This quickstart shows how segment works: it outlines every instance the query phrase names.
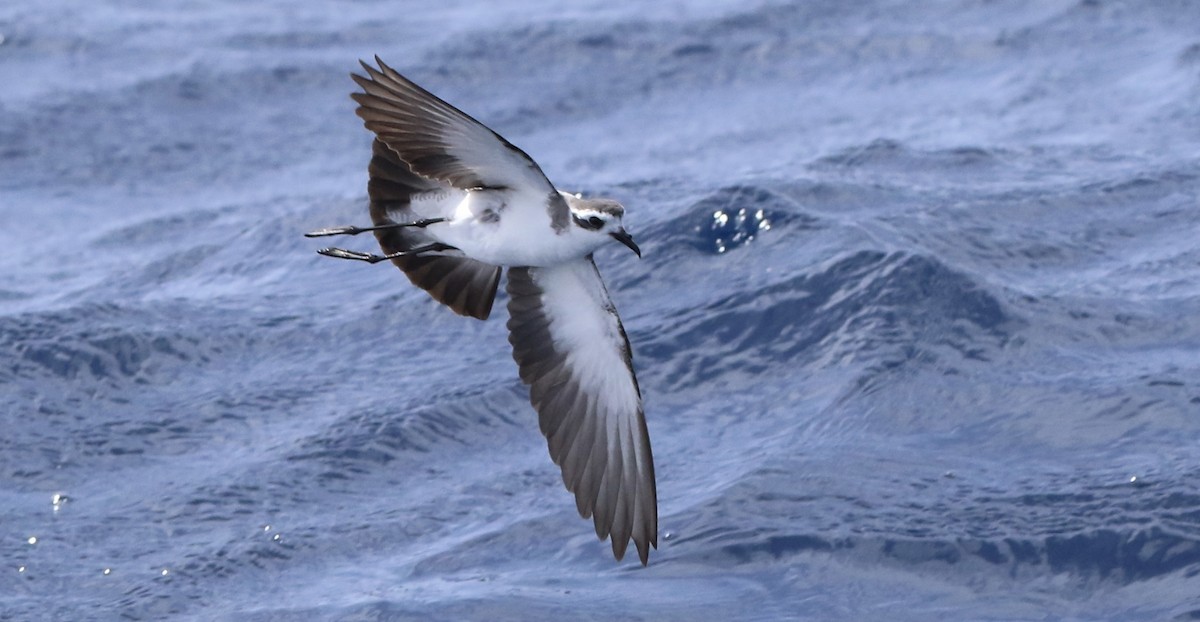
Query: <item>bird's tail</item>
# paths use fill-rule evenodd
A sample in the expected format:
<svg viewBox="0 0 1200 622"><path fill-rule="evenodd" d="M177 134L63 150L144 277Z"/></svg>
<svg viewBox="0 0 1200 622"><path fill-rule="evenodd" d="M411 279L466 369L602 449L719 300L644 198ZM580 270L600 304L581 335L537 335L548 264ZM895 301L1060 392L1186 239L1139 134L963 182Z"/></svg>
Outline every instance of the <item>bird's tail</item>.
<svg viewBox="0 0 1200 622"><path fill-rule="evenodd" d="M448 306L458 314L487 320L493 305L501 273L500 267L459 256L439 255L413 255L392 258L392 262L406 274L412 283L425 290L436 300ZM411 195L442 187L436 182L418 175L380 140L375 139L369 170L368 193L372 223L378 225L417 221L411 210ZM390 254L409 250L432 241L422 227L400 227L374 231L383 253Z"/></svg>

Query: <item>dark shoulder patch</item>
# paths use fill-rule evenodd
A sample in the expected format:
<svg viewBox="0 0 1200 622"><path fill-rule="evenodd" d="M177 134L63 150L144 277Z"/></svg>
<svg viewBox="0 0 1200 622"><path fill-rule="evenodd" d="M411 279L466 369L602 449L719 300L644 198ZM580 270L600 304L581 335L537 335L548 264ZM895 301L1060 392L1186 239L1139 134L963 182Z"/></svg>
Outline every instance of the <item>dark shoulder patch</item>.
<svg viewBox="0 0 1200 622"><path fill-rule="evenodd" d="M570 225L570 210L566 202L557 190L552 190L547 197L547 204L546 208L551 220L551 225L557 235L565 232Z"/></svg>

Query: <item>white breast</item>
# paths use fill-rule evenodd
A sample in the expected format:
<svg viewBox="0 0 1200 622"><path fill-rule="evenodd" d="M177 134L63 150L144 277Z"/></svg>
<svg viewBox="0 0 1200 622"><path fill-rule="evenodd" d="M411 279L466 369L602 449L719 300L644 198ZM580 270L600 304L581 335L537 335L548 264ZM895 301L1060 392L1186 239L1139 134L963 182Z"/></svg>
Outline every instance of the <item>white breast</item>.
<svg viewBox="0 0 1200 622"><path fill-rule="evenodd" d="M516 190L450 191L443 193L432 192L414 196L412 210L422 218L449 218L451 222L432 225L424 231L429 236L459 249L467 256L493 265L516 266L547 266L588 255L605 239L600 235L580 235L573 225L559 232L552 227L545 194L536 192Z"/></svg>

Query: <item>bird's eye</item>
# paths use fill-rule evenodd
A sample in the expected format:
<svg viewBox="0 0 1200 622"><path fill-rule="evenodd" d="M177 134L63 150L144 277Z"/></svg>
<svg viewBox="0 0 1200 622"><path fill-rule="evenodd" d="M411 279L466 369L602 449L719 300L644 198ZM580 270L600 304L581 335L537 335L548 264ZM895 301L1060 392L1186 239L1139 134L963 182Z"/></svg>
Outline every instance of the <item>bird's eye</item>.
<svg viewBox="0 0 1200 622"><path fill-rule="evenodd" d="M599 228L602 226L603 222L599 217L593 216L588 219L589 224L594 228Z"/></svg>

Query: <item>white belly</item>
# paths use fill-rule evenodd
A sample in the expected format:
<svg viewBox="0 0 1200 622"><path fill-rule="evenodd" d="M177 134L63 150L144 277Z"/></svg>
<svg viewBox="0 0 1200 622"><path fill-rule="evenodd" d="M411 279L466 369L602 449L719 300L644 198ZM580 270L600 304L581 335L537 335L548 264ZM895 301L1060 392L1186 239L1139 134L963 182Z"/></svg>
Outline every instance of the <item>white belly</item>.
<svg viewBox="0 0 1200 622"><path fill-rule="evenodd" d="M562 232L557 231L552 227L545 194L508 191L469 191L445 189L412 196L411 209L417 218L447 218L449 222L433 224L425 228L424 233L438 241L456 247L467 256L493 265L514 266L546 266L586 255L603 241L602 236L586 236L597 240L590 240L574 234L576 227L570 225Z"/></svg>

